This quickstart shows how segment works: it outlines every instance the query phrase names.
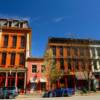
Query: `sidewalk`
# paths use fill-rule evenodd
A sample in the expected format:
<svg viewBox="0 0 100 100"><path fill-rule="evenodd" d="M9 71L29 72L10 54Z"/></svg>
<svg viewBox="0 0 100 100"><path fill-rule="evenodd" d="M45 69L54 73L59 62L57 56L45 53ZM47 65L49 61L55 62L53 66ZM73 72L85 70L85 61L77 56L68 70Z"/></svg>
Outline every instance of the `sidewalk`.
<svg viewBox="0 0 100 100"><path fill-rule="evenodd" d="M42 92L41 94L37 93L31 93L29 94L21 94L16 97L19 98L41 98L42 96ZM78 93L80 92L74 93L76 94L72 96L89 96L93 95L100 94L100 91L96 91L98 92L94 92L82 93Z"/></svg>
<svg viewBox="0 0 100 100"><path fill-rule="evenodd" d="M78 92L74 94L77 96L80 96L78 95L83 96L85 95L86 96L91 95L100 94L100 91L96 91L96 92L91 91L86 93L82 93Z"/></svg>
<svg viewBox="0 0 100 100"><path fill-rule="evenodd" d="M36 92L32 93L20 94L16 97L19 98L29 98L34 97L32 98L42 97L42 93L39 93Z"/></svg>

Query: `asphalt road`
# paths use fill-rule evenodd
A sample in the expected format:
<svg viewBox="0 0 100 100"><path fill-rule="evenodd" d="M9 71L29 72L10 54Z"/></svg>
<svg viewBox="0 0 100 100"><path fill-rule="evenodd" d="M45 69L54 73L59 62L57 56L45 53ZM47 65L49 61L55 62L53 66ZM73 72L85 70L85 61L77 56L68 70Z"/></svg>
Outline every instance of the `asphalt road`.
<svg viewBox="0 0 100 100"><path fill-rule="evenodd" d="M79 96L65 97L58 97L48 98L34 97L30 96L32 97L19 97L15 99L18 100L100 100L100 94L95 94L97 95L93 95L83 96Z"/></svg>

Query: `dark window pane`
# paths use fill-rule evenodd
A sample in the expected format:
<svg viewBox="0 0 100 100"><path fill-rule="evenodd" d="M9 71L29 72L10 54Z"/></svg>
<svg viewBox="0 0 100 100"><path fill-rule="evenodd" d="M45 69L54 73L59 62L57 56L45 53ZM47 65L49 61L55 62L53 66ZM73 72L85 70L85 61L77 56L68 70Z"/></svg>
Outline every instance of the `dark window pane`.
<svg viewBox="0 0 100 100"><path fill-rule="evenodd" d="M79 61L75 60L75 70L78 70L79 69L78 62Z"/></svg>
<svg viewBox="0 0 100 100"><path fill-rule="evenodd" d="M95 70L97 70L97 61L95 61L97 60L93 61L93 65Z"/></svg>
<svg viewBox="0 0 100 100"><path fill-rule="evenodd" d="M51 47L53 52L53 56L56 56L56 47L54 46L52 47Z"/></svg>
<svg viewBox="0 0 100 100"><path fill-rule="evenodd" d="M96 49L98 50L97 51L98 57L100 57L100 47Z"/></svg>
<svg viewBox="0 0 100 100"><path fill-rule="evenodd" d="M25 46L25 36L21 36L21 48L24 48Z"/></svg>
<svg viewBox="0 0 100 100"><path fill-rule="evenodd" d="M6 58L7 54L6 53L2 53L2 64L5 65L6 63Z"/></svg>
<svg viewBox="0 0 100 100"><path fill-rule="evenodd" d="M45 69L45 65L41 65L41 72L43 72L47 69Z"/></svg>
<svg viewBox="0 0 100 100"><path fill-rule="evenodd" d="M23 65L25 64L25 54L24 53L20 53L20 63L18 64Z"/></svg>
<svg viewBox="0 0 100 100"><path fill-rule="evenodd" d="M69 58L68 61L67 59L68 69L72 70L71 69L71 60Z"/></svg>
<svg viewBox="0 0 100 100"><path fill-rule="evenodd" d="M37 72L37 65L32 65L32 72L35 73Z"/></svg>
<svg viewBox="0 0 100 100"><path fill-rule="evenodd" d="M60 60L60 66L61 70L64 70L64 59L62 57Z"/></svg>
<svg viewBox="0 0 100 100"><path fill-rule="evenodd" d="M74 49L74 55L77 56L78 56L78 48L74 47L76 48L72 48Z"/></svg>
<svg viewBox="0 0 100 100"><path fill-rule="evenodd" d="M92 53L92 57L95 57L96 56L95 52L95 48L91 48Z"/></svg>
<svg viewBox="0 0 100 100"><path fill-rule="evenodd" d="M70 54L70 49L71 51L70 47L67 47L67 55L69 58Z"/></svg>
<svg viewBox="0 0 100 100"><path fill-rule="evenodd" d="M16 47L17 40L17 36L13 36L13 47Z"/></svg>
<svg viewBox="0 0 100 100"><path fill-rule="evenodd" d="M10 63L11 65L15 65L15 56L16 54L15 53L11 53L11 59Z"/></svg>
<svg viewBox="0 0 100 100"><path fill-rule="evenodd" d="M8 45L8 35L5 35L4 38L4 47L7 47Z"/></svg>
<svg viewBox="0 0 100 100"><path fill-rule="evenodd" d="M79 48L80 52L80 56L84 56L84 48Z"/></svg>

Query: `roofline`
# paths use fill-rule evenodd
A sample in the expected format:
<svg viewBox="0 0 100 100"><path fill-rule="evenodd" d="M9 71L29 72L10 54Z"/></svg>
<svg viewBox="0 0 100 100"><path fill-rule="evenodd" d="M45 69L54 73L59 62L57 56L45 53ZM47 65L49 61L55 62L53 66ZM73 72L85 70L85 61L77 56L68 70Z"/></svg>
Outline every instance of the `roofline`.
<svg viewBox="0 0 100 100"><path fill-rule="evenodd" d="M24 22L28 22L28 20L21 19L13 18L0 18L0 20L3 20L8 21L6 20L11 21L19 21L22 22L20 21Z"/></svg>
<svg viewBox="0 0 100 100"><path fill-rule="evenodd" d="M59 43L61 41L65 41L63 42L69 41L73 41L71 42L76 41L85 41L90 44L92 43L92 44L96 42L98 44L100 44L100 40L89 39L88 37L88 39L76 38L63 38L55 37L51 37L48 39L48 43L53 43L52 39L53 40L55 40L55 44L58 39Z"/></svg>
<svg viewBox="0 0 100 100"><path fill-rule="evenodd" d="M31 57L30 57L26 59L28 60L26 61L44 61L44 58L39 58L35 57L37 58Z"/></svg>

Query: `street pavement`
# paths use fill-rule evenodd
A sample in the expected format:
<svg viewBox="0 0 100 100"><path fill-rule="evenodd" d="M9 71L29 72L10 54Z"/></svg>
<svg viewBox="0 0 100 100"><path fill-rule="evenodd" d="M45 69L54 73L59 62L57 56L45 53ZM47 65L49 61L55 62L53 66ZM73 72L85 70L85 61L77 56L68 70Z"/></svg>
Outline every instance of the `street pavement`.
<svg viewBox="0 0 100 100"><path fill-rule="evenodd" d="M79 96L81 95L76 95L69 97L56 97L48 98L36 97L28 96L24 96L20 97L22 96L16 98L16 100L100 100L100 94L95 94L93 95L83 95Z"/></svg>

